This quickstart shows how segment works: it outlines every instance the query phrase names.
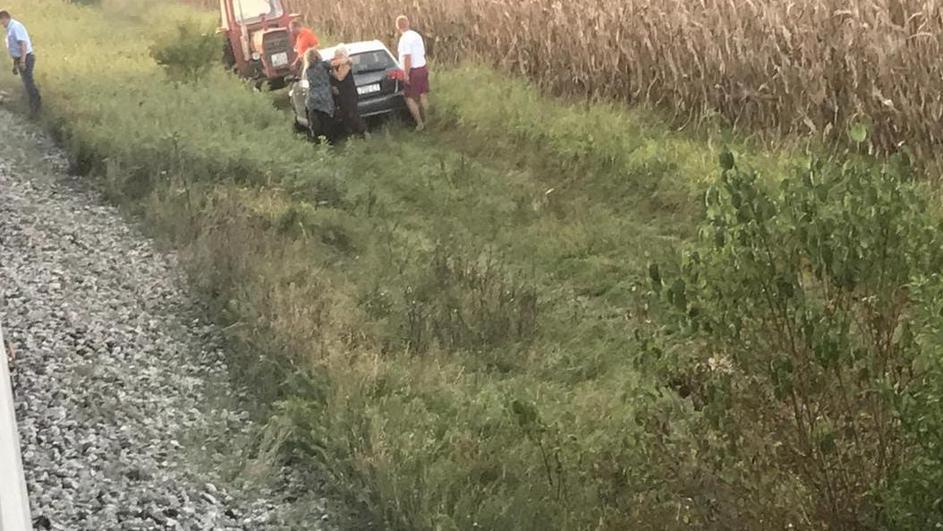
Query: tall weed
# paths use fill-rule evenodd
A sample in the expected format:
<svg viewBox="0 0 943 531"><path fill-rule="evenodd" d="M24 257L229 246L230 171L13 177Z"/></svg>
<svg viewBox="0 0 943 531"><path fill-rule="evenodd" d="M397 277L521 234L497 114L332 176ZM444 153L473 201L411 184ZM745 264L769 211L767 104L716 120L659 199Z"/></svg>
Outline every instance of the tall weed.
<svg viewBox="0 0 943 531"><path fill-rule="evenodd" d="M654 287L678 313L684 330L699 347L696 359L676 365L682 372L694 362L696 370L680 375L678 390L701 408L723 453L747 464L760 462L772 472L798 478L815 496L815 516L834 529L866 528L887 518L889 507L879 503L890 480L905 471L924 474L920 483L940 481L931 468L913 468L914 459L937 459L938 455L927 456L923 442L908 438L906 429L939 430L925 384L932 373L936 347L916 339L914 317L932 311L920 293L941 287L926 272L939 271L943 263L941 227L903 157L880 167L849 162L839 166L815 162L770 188L753 173L738 169L731 154L722 157L723 178L706 192L707 219L699 231L699 242L685 253L681 276L664 279L656 268L651 274ZM930 506L910 517L927 520L937 511Z"/></svg>

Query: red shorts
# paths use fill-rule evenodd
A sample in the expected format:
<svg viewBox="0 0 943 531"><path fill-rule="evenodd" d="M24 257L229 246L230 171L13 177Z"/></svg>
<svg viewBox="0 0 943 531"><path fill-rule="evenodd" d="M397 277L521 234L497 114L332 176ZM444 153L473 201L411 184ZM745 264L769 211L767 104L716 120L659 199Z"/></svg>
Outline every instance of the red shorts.
<svg viewBox="0 0 943 531"><path fill-rule="evenodd" d="M430 92L429 81L429 73L428 68L425 66L423 67L411 69L408 83L405 88L405 97L412 99L418 99L422 94L426 94Z"/></svg>

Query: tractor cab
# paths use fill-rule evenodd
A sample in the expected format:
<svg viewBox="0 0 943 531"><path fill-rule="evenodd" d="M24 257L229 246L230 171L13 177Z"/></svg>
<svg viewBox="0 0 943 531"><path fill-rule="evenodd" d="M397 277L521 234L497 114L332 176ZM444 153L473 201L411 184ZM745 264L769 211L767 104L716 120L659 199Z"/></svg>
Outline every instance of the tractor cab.
<svg viewBox="0 0 943 531"><path fill-rule="evenodd" d="M290 31L290 23L298 15L288 14L281 0L220 0L221 32L226 36L225 49L225 58L227 65L242 77L256 81L259 86L267 80L270 86L282 86L291 73L290 68L295 59L293 40Z"/></svg>

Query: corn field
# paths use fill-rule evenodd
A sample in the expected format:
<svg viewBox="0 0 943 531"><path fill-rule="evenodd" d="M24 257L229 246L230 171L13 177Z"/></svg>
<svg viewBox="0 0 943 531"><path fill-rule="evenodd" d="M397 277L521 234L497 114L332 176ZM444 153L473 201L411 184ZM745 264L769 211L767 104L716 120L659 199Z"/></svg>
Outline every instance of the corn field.
<svg viewBox="0 0 943 531"><path fill-rule="evenodd" d="M349 40L379 37L392 42L394 16L403 10L414 19L414 27L426 36L431 55L441 64L474 59L526 77L557 94L645 103L670 111L682 124L720 115L729 125L753 131L841 137L852 123L870 124L875 145L889 151L904 142L919 154L929 154L943 139L943 3L939 0L425 0L294 0L290 6L318 30Z"/></svg>

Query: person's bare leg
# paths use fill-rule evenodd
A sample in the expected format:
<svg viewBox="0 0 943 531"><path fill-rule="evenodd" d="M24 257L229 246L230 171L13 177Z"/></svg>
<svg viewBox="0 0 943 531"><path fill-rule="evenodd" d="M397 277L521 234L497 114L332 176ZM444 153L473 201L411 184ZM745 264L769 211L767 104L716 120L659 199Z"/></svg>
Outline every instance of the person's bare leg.
<svg viewBox="0 0 943 531"><path fill-rule="evenodd" d="M415 99L410 98L406 98L406 103L409 110L411 114L417 125L416 128L418 131L424 129L424 121L421 114L420 105Z"/></svg>
<svg viewBox="0 0 943 531"><path fill-rule="evenodd" d="M424 92L420 97L420 101L421 113L423 117L424 121L428 121L429 117L429 104L428 95Z"/></svg>

